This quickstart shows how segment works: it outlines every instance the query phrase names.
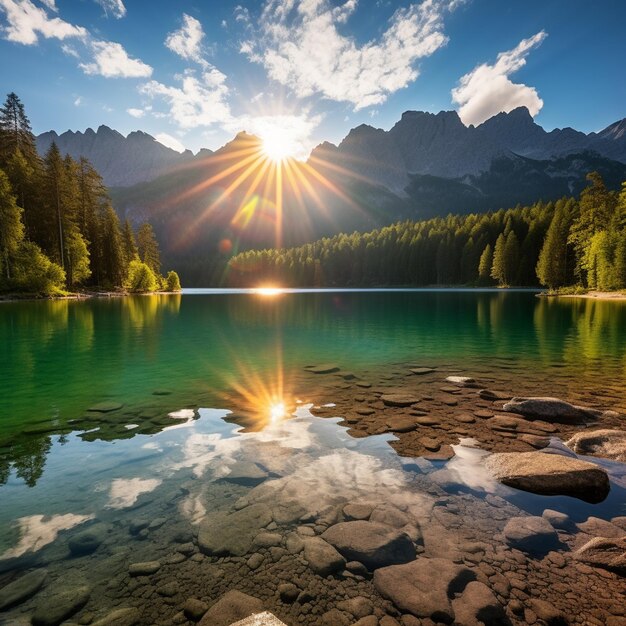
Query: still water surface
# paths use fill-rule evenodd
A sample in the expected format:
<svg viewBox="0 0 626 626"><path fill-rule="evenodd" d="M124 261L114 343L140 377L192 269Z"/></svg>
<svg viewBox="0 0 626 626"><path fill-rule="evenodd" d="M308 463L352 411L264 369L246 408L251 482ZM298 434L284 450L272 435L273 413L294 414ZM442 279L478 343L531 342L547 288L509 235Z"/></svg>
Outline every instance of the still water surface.
<svg viewBox="0 0 626 626"><path fill-rule="evenodd" d="M526 291L304 291L274 292L190 290L181 295L104 299L6 303L0 310L0 572L15 573L40 564L49 566L53 582L66 576L101 592L89 605L98 615L127 596L111 583L104 594L100 568L119 578L119 587L125 589L128 564L138 560L166 560L177 540L187 537L211 511L229 509L243 497L269 505L284 500L301 512L278 529L292 533L299 520L353 500L393 502L419 519L418 510L433 508L441 483L428 483L427 475L447 466L397 456L388 443L393 434L352 439L335 419L315 418L311 413L309 379L301 376L304 366L335 362L344 370L381 373L400 364L441 364L467 372L507 372L508 378L546 383L545 392L570 395L592 390L606 393L617 410L626 408L626 303L540 298ZM582 519L591 514L606 518L625 514L622 489L613 489L606 502L595 507L571 499L530 496L495 484L480 469L481 450L470 445L458 447L446 470L482 498L496 495L539 515L547 502ZM68 538L97 523L103 544L89 557L68 557ZM202 582L209 603L228 587L228 568L220 586ZM160 522L139 537L131 529L138 518ZM140 606L142 600L131 593L130 604Z"/></svg>

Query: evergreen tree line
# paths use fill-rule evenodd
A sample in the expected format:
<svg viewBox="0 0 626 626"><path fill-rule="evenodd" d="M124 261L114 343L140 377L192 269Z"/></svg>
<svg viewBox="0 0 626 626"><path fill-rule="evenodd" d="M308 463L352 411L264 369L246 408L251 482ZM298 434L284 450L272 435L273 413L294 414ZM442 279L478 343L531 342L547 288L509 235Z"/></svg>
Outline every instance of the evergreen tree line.
<svg viewBox="0 0 626 626"><path fill-rule="evenodd" d="M599 174L594 172L587 175L588 185L578 198L565 197L555 202L544 202L481 214L441 217L418 222L406 221L366 233L341 234L295 248L246 251L232 258L229 264L229 283L235 286L255 285L262 281L273 281L286 286L380 286L405 285L544 286L554 289L575 286L592 289L613 290L626 288L626 181L620 194L608 190Z"/></svg>
<svg viewBox="0 0 626 626"><path fill-rule="evenodd" d="M83 157L78 160L61 154L56 144L52 144L43 158L38 155L30 123L23 106L16 94L10 93L0 111L0 291L53 294L84 287L114 289L123 287L131 291L180 290L180 282L175 272L170 272L166 278L161 277L161 265L159 247L151 225L147 223L141 225L135 234L127 219L122 225L112 206L101 177L89 161Z"/></svg>

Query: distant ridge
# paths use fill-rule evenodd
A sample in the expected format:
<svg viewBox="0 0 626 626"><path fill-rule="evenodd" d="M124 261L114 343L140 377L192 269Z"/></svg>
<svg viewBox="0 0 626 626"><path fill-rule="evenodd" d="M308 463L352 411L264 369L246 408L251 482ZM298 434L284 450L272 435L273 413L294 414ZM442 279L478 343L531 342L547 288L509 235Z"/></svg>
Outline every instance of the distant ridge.
<svg viewBox="0 0 626 626"><path fill-rule="evenodd" d="M44 154L54 140L63 154L69 153L75 160L83 156L89 159L101 174L106 185L112 187L125 187L152 180L176 167L193 159L194 155L189 151L180 153L160 143L152 136L142 131L131 132L127 137L105 125L101 125L96 131L90 128L83 132L67 131L59 135L54 131L49 131L38 136L36 141L39 153ZM202 153L205 157L211 151L203 150Z"/></svg>
<svg viewBox="0 0 626 626"><path fill-rule="evenodd" d="M519 107L507 113L499 113L478 126L464 126L456 111L442 111L436 114L418 111L406 111L398 122L388 131L363 124L351 130L337 146L326 141L314 149L310 158L312 163L323 161L336 165L404 197L414 175L458 179L468 176L478 176L490 170L494 160L519 156L543 161L589 151L611 160L626 164L626 118L616 121L600 132L586 134L571 128L556 129L548 132L535 122L526 107ZM52 130L37 136L37 148L43 154L54 140L63 153L68 153L75 158L86 156L102 174L106 184L112 187L128 187L153 180L195 159L205 159L213 153L203 148L196 157L189 151L179 153L163 145L150 135L141 131L133 131L126 137L105 125L96 130L88 129L84 132L67 131L60 135Z"/></svg>
<svg viewBox="0 0 626 626"><path fill-rule="evenodd" d="M395 193L405 197L413 175L424 175L455 179L470 175L476 176L489 171L494 160L519 156L542 161L558 158L573 154L592 151L603 157L626 164L626 119L615 122L599 133L586 134L570 128L558 129L548 132L535 123L527 108L519 107L508 113L499 113L478 126L465 126L455 111L445 111L435 114L408 110L388 132L365 124L351 130L338 146L326 143L320 145L312 152L312 160L325 160L350 170L388 188Z"/></svg>

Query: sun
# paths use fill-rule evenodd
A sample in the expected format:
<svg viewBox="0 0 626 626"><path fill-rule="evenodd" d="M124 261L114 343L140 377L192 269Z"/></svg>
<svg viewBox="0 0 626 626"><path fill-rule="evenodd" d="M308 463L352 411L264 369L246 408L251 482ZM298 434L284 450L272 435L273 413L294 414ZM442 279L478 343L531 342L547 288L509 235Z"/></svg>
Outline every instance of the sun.
<svg viewBox="0 0 626 626"><path fill-rule="evenodd" d="M280 163L290 159L295 158L299 150L299 146L286 128L282 128L275 124L274 126L266 129L261 133L262 151L267 158L276 163Z"/></svg>

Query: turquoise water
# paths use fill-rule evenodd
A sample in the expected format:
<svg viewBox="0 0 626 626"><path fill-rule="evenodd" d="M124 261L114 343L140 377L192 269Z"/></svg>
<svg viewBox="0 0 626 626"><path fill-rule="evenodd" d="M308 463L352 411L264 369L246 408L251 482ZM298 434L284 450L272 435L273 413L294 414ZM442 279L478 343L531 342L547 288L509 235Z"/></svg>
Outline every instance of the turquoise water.
<svg viewBox="0 0 626 626"><path fill-rule="evenodd" d="M334 420L313 417L310 401L333 404L333 386L303 371L306 366L328 362L361 375L383 378L406 366L435 365L479 375L574 400L598 393L617 410L626 411L626 302L539 298L529 291L412 290L271 292L190 290L178 296L4 303L0 308L0 576L12 577L35 566L49 567L52 586L67 577L96 590L88 606L98 616L128 600L127 564L157 559L165 562L172 554L173 537L194 537L202 520L214 510L230 510L244 500L272 503L285 499L311 516L355 499L391 503L419 518L423 528L432 528L456 541L456 532L420 518L418 513L445 501L464 518L475 516L473 533L494 537L493 521L520 511L539 514L548 504L581 520L592 514L606 519L625 514L623 486L615 485L602 505L588 505L574 499L531 496L497 484L482 473L480 444L459 441L454 459L447 462L399 457L389 445L393 434L354 439ZM236 560L218 563L225 571L220 588L210 586L208 574L188 559L175 574L199 579L196 594L204 592L208 603L241 578ZM94 554L78 558L68 553L68 541L77 533L91 527L106 528L104 541ZM252 462L264 476L231 481L228 475ZM159 623L139 595L130 594L130 603L146 611L145 624ZM177 605L151 601L169 624ZM139 520L160 521L140 536L128 530ZM317 618L284 612L287 623L315 624ZM498 517L484 511L486 495L499 499ZM609 472L623 482L623 465L603 461ZM277 530L292 533L298 523L291 521ZM360 593L374 594L367 579ZM25 604L27 616L36 601ZM7 623L20 623L13 613ZM281 605L269 604L279 614Z"/></svg>
<svg viewBox="0 0 626 626"><path fill-rule="evenodd" d="M194 291L181 296L133 297L128 298L9 303L0 305L0 381L0 440L28 424L56 418L60 423L79 417L93 403L108 399L122 399L126 405L146 402L154 390L165 389L194 404L196 394L218 394L234 380L241 382L248 369L272 374L280 359L286 370L317 362L341 361L346 369L382 365L400 361L449 361L459 365L488 358L493 363L510 360L535 370L560 365L579 376L606 379L607 383L623 382L626 369L626 302L544 299L527 292L469 292L451 291L290 293L276 296L262 296L252 293Z"/></svg>

